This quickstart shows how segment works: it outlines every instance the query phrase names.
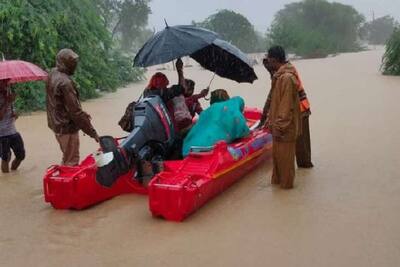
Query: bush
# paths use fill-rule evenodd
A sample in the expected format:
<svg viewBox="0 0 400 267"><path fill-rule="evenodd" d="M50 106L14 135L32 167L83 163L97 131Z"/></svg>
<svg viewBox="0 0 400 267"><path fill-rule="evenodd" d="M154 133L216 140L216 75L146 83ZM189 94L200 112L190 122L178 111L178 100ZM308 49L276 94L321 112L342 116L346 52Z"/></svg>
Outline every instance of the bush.
<svg viewBox="0 0 400 267"><path fill-rule="evenodd" d="M383 57L383 62L382 66L383 74L388 75L400 75L400 28L397 28L393 33L386 45L386 49L385 53Z"/></svg>
<svg viewBox="0 0 400 267"><path fill-rule="evenodd" d="M32 83L18 84L13 86L13 90L17 93L17 97L14 105L16 109L20 112L26 112L43 109L45 106L45 87L44 83L34 82L36 83Z"/></svg>

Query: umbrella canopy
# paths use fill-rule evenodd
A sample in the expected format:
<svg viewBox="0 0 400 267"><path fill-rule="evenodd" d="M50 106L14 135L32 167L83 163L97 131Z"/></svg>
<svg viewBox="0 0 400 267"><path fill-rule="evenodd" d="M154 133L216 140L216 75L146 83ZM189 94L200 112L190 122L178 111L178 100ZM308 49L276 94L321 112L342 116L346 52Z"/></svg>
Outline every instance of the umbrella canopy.
<svg viewBox="0 0 400 267"><path fill-rule="evenodd" d="M0 61L0 80L9 79L9 84L41 80L45 80L49 74L43 70L39 67L31 63L25 61L17 60L7 60L5 61Z"/></svg>
<svg viewBox="0 0 400 267"><path fill-rule="evenodd" d="M166 63L181 57L189 55L211 44L218 36L216 33L199 27L182 25L180 26L167 26L163 31L159 32L149 39L139 51L134 60L134 66L145 67Z"/></svg>
<svg viewBox="0 0 400 267"><path fill-rule="evenodd" d="M220 76L226 78L239 82L246 82L251 83L258 78L257 77L252 66L250 59L243 52L233 45L221 39L215 39L212 44L201 49L190 55L194 59L204 68L214 72Z"/></svg>

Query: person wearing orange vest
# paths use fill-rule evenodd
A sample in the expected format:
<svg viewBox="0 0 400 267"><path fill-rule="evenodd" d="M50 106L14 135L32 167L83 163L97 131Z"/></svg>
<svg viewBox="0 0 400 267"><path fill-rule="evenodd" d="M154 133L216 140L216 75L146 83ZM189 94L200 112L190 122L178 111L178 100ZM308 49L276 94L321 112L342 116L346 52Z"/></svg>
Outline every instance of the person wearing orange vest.
<svg viewBox="0 0 400 267"><path fill-rule="evenodd" d="M311 160L311 145L309 123L309 116L311 115L310 104L308 99L301 79L299 75L297 69L289 62L287 61L285 62L295 69L295 75L297 79L297 87L300 103L301 119L302 119L300 135L296 142L296 162L298 167L303 168L311 168L314 166ZM260 123L260 127L264 126L268 118L269 109L271 104L271 91L270 91L264 106L263 113ZM272 79L275 71L271 69L265 58L263 64L270 74Z"/></svg>
<svg viewBox="0 0 400 267"><path fill-rule="evenodd" d="M273 74L272 77L271 89L268 113L264 113L262 122L266 121L266 125L272 134L273 142L273 149L272 153L273 163L273 168L271 184L278 185L284 189L289 189L293 188L295 176L295 162L296 142L300 134L301 128L301 123L300 100L297 88L298 81L296 77L296 71L291 65L287 63L285 53L282 47L276 46L270 48L264 61ZM268 120L265 120L266 114L268 114Z"/></svg>

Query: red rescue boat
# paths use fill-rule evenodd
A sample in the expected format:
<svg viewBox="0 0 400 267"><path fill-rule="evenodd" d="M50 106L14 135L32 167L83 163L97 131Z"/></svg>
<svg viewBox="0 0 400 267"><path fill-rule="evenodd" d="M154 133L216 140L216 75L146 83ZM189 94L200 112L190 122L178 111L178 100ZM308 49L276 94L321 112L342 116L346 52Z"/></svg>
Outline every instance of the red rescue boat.
<svg viewBox="0 0 400 267"><path fill-rule="evenodd" d="M109 188L104 187L96 182L96 166L94 156L90 155L78 166L74 167L60 166L53 166L48 169L44 179L44 187L45 201L50 203L55 209L83 209L111 198L118 195L132 193L149 194L149 208L153 215L162 217L168 220L181 221L252 170L261 162L270 158L272 154L272 137L266 129L252 130L250 135L231 144L220 142L210 148L195 148L185 159L177 161L164 161L164 170L156 175L149 183L147 187L139 183L135 178L135 169L119 178L116 183ZM261 118L260 110L246 108L244 114L250 127Z"/></svg>

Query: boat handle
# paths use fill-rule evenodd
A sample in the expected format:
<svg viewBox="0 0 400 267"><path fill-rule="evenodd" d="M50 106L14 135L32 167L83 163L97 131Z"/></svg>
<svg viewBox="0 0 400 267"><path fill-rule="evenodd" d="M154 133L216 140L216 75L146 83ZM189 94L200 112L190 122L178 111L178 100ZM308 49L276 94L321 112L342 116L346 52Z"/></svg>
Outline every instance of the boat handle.
<svg viewBox="0 0 400 267"><path fill-rule="evenodd" d="M190 148L190 152L208 152L213 150L214 148L214 146L193 146L191 147Z"/></svg>

